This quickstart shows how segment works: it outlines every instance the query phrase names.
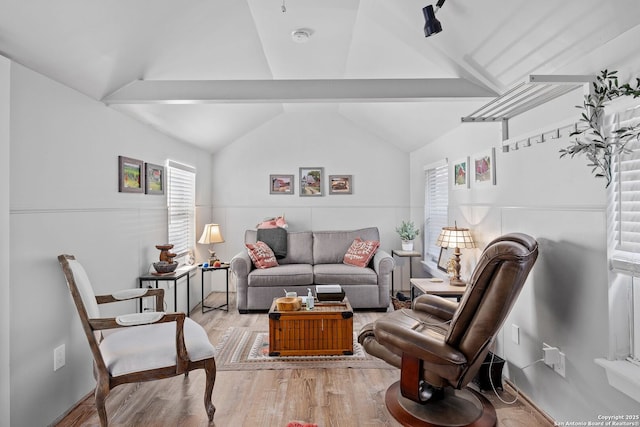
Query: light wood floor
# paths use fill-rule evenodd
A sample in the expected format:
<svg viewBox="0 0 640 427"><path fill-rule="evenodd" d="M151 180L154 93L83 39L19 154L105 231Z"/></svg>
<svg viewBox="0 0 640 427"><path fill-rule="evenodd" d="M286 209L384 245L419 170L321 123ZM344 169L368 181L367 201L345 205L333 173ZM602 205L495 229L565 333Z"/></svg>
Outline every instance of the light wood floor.
<svg viewBox="0 0 640 427"><path fill-rule="evenodd" d="M217 409L213 423L208 423L203 403L204 377L202 371L192 371L187 378L182 376L153 382L121 385L112 390L107 400L107 412L111 426L238 426L285 427L289 421L314 422L320 427L387 426L400 426L387 411L384 402L384 395L388 386L399 379L399 371L394 369L301 369L294 370L223 371L217 373L213 401ZM205 327L212 343L216 343L223 332L231 326L242 326L268 329L267 314L238 314L231 294L231 311L212 311L202 315L198 306L190 316ZM499 401L492 392L482 392L496 407L499 427L536 427L553 426L552 422L536 411L521 398L514 405L507 405ZM100 426L91 395L76 406L56 425L60 427L81 426ZM360 326L374 320L384 313L355 312L354 330L359 330ZM218 305L224 302L224 294L214 293L207 298L207 305ZM513 396L508 393L509 387L505 384L507 391L498 393L509 402Z"/></svg>

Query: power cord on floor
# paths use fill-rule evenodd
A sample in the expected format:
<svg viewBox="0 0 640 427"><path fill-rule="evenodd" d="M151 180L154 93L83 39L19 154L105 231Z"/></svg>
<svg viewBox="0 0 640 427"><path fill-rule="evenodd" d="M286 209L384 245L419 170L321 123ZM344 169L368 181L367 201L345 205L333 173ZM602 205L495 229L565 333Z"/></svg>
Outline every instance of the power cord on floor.
<svg viewBox="0 0 640 427"><path fill-rule="evenodd" d="M492 370L492 366L494 362L495 354L491 353L492 355L489 366L489 378L492 389L495 395L502 403L510 405L514 404L517 402L519 395L519 389L517 386L515 378L514 377L513 383L516 395L512 401L507 401L503 399L499 395L493 382L493 377L491 374ZM544 359L539 359L521 368L523 370L540 362L544 362Z"/></svg>

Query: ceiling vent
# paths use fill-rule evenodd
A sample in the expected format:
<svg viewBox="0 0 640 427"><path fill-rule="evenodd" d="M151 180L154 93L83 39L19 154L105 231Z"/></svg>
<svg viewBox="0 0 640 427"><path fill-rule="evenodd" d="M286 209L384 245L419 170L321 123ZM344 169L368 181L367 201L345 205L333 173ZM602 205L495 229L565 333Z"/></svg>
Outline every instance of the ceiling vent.
<svg viewBox="0 0 640 427"><path fill-rule="evenodd" d="M297 29L292 32L291 35L293 41L297 43L305 43L310 39L312 32L311 30L304 28L300 28L302 29Z"/></svg>

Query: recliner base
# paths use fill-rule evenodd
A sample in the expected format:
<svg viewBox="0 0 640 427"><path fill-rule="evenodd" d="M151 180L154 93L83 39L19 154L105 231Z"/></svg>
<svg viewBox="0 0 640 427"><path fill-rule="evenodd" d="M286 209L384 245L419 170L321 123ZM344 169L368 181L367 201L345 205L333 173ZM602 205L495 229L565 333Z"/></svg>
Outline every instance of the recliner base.
<svg viewBox="0 0 640 427"><path fill-rule="evenodd" d="M385 397L385 401L387 408L394 418L404 426L427 427L492 427L496 426L497 419L495 408L485 397L473 390L468 388L461 390L448 391L443 399L433 399L421 404L401 396L400 382L396 382L388 388Z"/></svg>

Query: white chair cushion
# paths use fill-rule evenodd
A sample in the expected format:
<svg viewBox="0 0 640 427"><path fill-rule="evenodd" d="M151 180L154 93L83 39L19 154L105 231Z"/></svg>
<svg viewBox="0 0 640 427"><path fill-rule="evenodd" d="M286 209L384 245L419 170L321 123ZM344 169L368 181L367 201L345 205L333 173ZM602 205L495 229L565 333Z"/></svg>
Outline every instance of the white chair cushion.
<svg viewBox="0 0 640 427"><path fill-rule="evenodd" d="M108 370L114 377L134 372L172 366L176 365L175 322L164 323L130 327L104 331L104 339L99 346ZM186 348L190 361L198 361L214 356L214 347L210 342L204 329L190 318L186 318L184 324L184 336Z"/></svg>

